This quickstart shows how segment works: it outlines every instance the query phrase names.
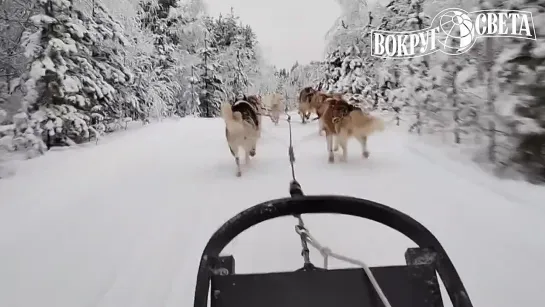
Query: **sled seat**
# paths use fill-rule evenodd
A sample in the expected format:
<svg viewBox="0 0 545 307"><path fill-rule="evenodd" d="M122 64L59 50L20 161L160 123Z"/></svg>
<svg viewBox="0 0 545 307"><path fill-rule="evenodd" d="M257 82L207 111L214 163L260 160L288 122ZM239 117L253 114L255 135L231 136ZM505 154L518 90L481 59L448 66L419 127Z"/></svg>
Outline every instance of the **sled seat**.
<svg viewBox="0 0 545 307"><path fill-rule="evenodd" d="M229 275L213 275L211 281L211 307L384 307L363 269L346 269L280 272L257 274L234 274L234 258L231 256L222 258L223 267L228 267ZM371 270L389 301L392 307L443 307L443 303L432 257L422 257L422 249L408 249L406 256L408 265L396 266L372 267Z"/></svg>

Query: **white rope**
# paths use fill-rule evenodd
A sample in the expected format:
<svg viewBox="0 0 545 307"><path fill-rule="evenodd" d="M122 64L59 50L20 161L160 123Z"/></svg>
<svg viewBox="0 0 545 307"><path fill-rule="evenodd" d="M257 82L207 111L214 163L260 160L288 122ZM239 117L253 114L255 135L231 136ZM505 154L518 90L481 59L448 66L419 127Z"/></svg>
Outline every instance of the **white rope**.
<svg viewBox="0 0 545 307"><path fill-rule="evenodd" d="M368 265L364 262L356 259L351 258L335 253L329 248L322 245L313 237L305 227L300 225L296 225L295 228L297 233L303 238L305 238L306 242L318 250L324 259L324 269L327 269L328 261L329 257L333 258L362 267L369 279L371 283L385 307L391 307L390 302L384 294L380 286L376 280Z"/></svg>

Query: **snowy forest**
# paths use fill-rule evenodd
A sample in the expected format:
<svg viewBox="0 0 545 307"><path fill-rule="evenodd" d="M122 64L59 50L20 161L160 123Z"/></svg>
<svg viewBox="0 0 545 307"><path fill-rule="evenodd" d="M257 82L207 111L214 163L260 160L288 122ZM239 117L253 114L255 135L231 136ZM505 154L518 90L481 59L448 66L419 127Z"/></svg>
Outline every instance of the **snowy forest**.
<svg viewBox="0 0 545 307"><path fill-rule="evenodd" d="M444 1L402 0L369 4L364 0L337 0L343 12L325 35L326 45L323 60L304 64L295 63L290 69L278 69L268 63L261 53L258 36L236 14L236 8L224 16L209 16L202 0L5 0L1 2L0 29L0 161L5 153L22 152L29 158L44 154L49 148L97 141L102 135L124 129L132 122L146 123L170 117L217 117L221 102L241 94L282 93L291 107L295 107L300 88L311 86L327 92L343 93L375 110L391 113L412 133L428 138L437 136L450 143L473 148L476 163L491 165L497 177L521 174L532 183L545 182L545 56L543 38L545 27L545 2L532 0L493 2L473 0ZM422 58L386 60L370 56L370 30L376 28L394 31L406 31L426 28L435 14L448 7L458 7L469 11L490 8L527 10L533 12L538 41L501 38L479 39L468 54L448 56L439 52Z"/></svg>
<svg viewBox="0 0 545 307"><path fill-rule="evenodd" d="M24 151L30 158L42 154L51 147L78 144L99 139L103 134L125 128L129 122L138 121L147 122L173 116L218 117L220 101L245 93L266 93L279 90L293 98L295 87L304 83L291 82L285 69L279 70L267 64L261 53L256 36L251 27L242 23L234 10L225 16L208 16L202 0L127 0L121 1L99 0L7 0L1 2L0 33L0 130L2 151Z"/></svg>
<svg viewBox="0 0 545 307"><path fill-rule="evenodd" d="M437 137L460 148L471 148L474 161L494 172L496 176L510 178L521 176L532 183L545 183L545 2L529 0L515 1L454 0L450 1L399 0L383 2L370 6L363 0L339 0L342 10L342 14L327 34L326 58L320 69L325 72L318 87L325 91L348 93L357 101L363 101L373 109L389 111L408 127L409 132L429 138ZM434 16L445 8L461 8L469 12L486 9L521 10L532 12L536 27L537 41L529 41L512 38L480 38L468 53L452 56L438 52L424 57L408 59L383 59L370 56L370 30L410 31L428 28Z"/></svg>
<svg viewBox="0 0 545 307"><path fill-rule="evenodd" d="M152 119L189 115L210 117L217 116L220 100L234 94L259 89L268 91L269 81L274 79L274 69L266 66L257 46L256 37L250 26L243 24L233 11L226 16L209 17L205 14L204 5L201 0L111 1L40 0L36 1L9 0L2 2L1 34L0 99L3 145L15 149L28 150L30 156L37 155L52 147L82 143L98 138L102 135L122 128L132 121L148 122Z"/></svg>

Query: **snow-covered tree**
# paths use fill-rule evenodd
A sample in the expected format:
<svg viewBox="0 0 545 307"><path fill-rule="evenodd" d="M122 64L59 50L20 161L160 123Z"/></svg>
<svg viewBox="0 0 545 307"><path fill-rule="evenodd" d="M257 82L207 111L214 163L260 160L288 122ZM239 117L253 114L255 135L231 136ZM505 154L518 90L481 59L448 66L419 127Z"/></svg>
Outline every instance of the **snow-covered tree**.
<svg viewBox="0 0 545 307"><path fill-rule="evenodd" d="M545 41L545 24L541 21L545 20L545 3L529 0L515 3L507 2L502 4L501 9L523 10L532 12L535 21L537 40L510 39L502 44L504 48L501 54L497 57L495 67L498 74L497 98L495 102L495 109L497 113L495 117L496 128L508 132L496 141L506 149L498 158L498 162L510 166L514 164L515 168L523 172L532 182L545 182L545 103Z"/></svg>
<svg viewBox="0 0 545 307"><path fill-rule="evenodd" d="M27 131L32 128L34 135L41 134L43 129L44 138L50 147L56 143L80 143L107 130L109 124L118 119L123 118L124 100L119 93L119 89L127 87L133 82L133 74L124 67L124 46L128 43L120 24L111 17L100 3L95 3L94 18L87 18L80 11L73 9L71 1L40 0L44 14L34 15L31 19L39 30L31 32L26 32L23 37L23 44L26 49L26 54L30 60L29 71L24 84L26 92L19 119L26 115L27 125L23 125Z"/></svg>
<svg viewBox="0 0 545 307"><path fill-rule="evenodd" d="M193 22L195 20L186 20L182 13L182 8L178 0L160 0L156 1L145 1L141 2L140 18L142 27L150 31L153 35L155 48L156 52L151 59L151 69L152 73L147 76L150 83L147 99L152 99L153 108L148 111L157 117L168 116L173 114L177 110L182 109L178 105L180 102L179 98L183 92L183 88L179 82L184 68L181 60L182 56L180 46L183 41L181 36L184 23L189 22ZM185 48L192 50L195 47L191 44Z"/></svg>
<svg viewBox="0 0 545 307"><path fill-rule="evenodd" d="M252 80L258 78L259 62L256 55L256 37L251 27L242 24L239 17L235 13L233 8L231 12L225 16L220 16L207 26L213 39L211 42L213 47L218 49L218 61L221 67L220 74L222 75L227 95L231 97L247 93L252 84Z"/></svg>
<svg viewBox="0 0 545 307"><path fill-rule="evenodd" d="M200 104L199 95L200 90L199 89L200 79L196 72L196 69L193 65L191 68L191 74L187 78L187 82L185 86L184 91L182 98L185 103L181 104L180 105L181 110L179 110L179 114L190 115L199 115L199 108Z"/></svg>
<svg viewBox="0 0 545 307"><path fill-rule="evenodd" d="M366 0L337 0L338 3L341 9L341 13L326 35L326 53L331 53L339 48L344 50L353 46L356 45L359 50L364 50L369 42L362 37L362 31L367 28L369 22L368 5Z"/></svg>
<svg viewBox="0 0 545 307"><path fill-rule="evenodd" d="M25 70L27 59L24 54L24 49L21 45L21 40L25 31L31 31L36 28L30 19L39 9L34 1L0 1L0 108L7 113L6 117L11 118L20 106L20 101L21 97L20 86L21 77Z"/></svg>
<svg viewBox="0 0 545 307"><path fill-rule="evenodd" d="M275 75L275 69L273 65L268 64L261 54L259 47L256 43L256 56L255 73L249 73L248 75L252 82L248 88L248 92L253 93L266 94L272 92L277 87L278 81Z"/></svg>
<svg viewBox="0 0 545 307"><path fill-rule="evenodd" d="M224 83L220 72L221 66L217 60L218 54L218 49L213 47L213 40L205 39L205 46L200 50L199 54L201 58L201 62L197 66L201 74L199 77L200 82L199 86L200 90L199 101L200 102L199 111L201 117L215 117L220 115L220 108L222 101L225 97Z"/></svg>
<svg viewBox="0 0 545 307"><path fill-rule="evenodd" d="M215 18L205 15L203 0L31 0L27 1L9 0L0 3L0 123L0 146L4 151L25 150L30 157L44 152L48 147L81 143L94 139L104 133L114 131L137 119L146 123L151 119L179 115L218 116L220 103L231 94L252 94L272 92L278 83L274 70L263 57L255 34L250 26L242 24L233 12L225 17Z"/></svg>

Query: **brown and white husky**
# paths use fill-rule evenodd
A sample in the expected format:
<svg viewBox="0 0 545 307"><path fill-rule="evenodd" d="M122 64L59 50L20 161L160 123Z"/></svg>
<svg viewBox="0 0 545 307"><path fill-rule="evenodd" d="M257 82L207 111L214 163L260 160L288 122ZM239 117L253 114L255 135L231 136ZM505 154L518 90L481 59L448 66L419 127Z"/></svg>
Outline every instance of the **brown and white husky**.
<svg viewBox="0 0 545 307"><path fill-rule="evenodd" d="M362 144L362 154L364 158L369 158L369 152L367 146L367 138L374 133L382 131L386 128L383 120L375 116L366 113L337 96L338 97L328 98L324 107L323 113L320 117L321 125L326 133L326 138L328 154L328 162L334 163L334 156L333 152L338 150L339 146L343 149L342 162L347 160L347 140L352 137L357 139ZM333 143L335 138L335 145Z"/></svg>

